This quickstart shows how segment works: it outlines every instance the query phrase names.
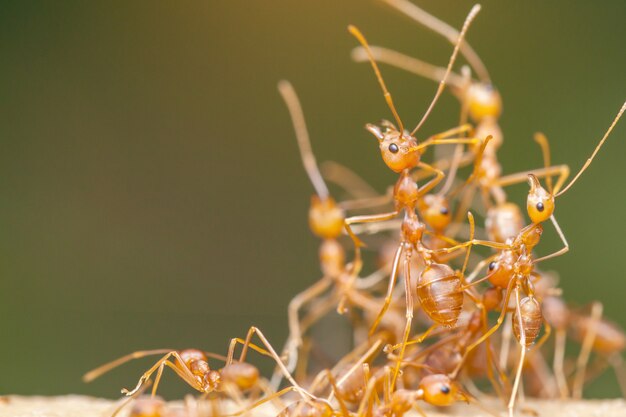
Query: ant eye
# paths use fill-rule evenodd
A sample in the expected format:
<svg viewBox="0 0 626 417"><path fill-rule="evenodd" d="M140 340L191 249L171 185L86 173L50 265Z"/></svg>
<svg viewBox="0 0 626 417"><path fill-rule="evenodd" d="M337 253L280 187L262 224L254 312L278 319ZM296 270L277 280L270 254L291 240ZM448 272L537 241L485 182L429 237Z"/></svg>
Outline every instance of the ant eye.
<svg viewBox="0 0 626 417"><path fill-rule="evenodd" d="M390 152L395 154L396 153L399 151L399 148L397 144L393 143L391 144L390 144L388 148Z"/></svg>
<svg viewBox="0 0 626 417"><path fill-rule="evenodd" d="M488 265L489 270L494 270L496 267L496 262L492 261L491 263L490 261L489 267Z"/></svg>
<svg viewBox="0 0 626 417"><path fill-rule="evenodd" d="M536 207L539 212L543 212L544 208L544 204L542 202L538 202L536 205Z"/></svg>
<svg viewBox="0 0 626 417"><path fill-rule="evenodd" d="M442 207L440 210L440 213L443 215L448 215L449 211L446 207Z"/></svg>
<svg viewBox="0 0 626 417"><path fill-rule="evenodd" d="M450 387L446 385L442 386L440 390L443 394L447 394L450 393Z"/></svg>

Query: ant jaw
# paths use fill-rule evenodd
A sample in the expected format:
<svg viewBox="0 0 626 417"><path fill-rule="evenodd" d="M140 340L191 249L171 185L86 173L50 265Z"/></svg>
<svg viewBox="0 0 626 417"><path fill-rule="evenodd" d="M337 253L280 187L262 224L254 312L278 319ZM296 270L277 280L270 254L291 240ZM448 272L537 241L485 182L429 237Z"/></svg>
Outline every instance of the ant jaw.
<svg viewBox="0 0 626 417"><path fill-rule="evenodd" d="M373 124L366 124L365 128L376 137L379 142L382 142L384 138L384 135L379 126L377 126Z"/></svg>

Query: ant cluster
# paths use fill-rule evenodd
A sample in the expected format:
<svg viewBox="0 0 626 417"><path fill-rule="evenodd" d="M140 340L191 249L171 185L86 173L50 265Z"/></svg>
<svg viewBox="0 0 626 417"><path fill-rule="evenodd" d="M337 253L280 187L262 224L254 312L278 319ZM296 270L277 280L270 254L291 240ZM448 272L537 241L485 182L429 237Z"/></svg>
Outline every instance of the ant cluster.
<svg viewBox="0 0 626 417"><path fill-rule="evenodd" d="M361 31L352 25L348 30L360 44L352 53L354 61L370 63L394 120L365 125L377 140L383 161L399 178L385 194L379 194L353 172L336 163L316 164L300 103L290 82L281 81L278 86L292 119L305 170L315 190L309 212L309 228L321 241L318 254L323 278L291 299L288 310L289 338L279 355L260 330L252 326L245 339L233 338L225 356L193 349L177 351L159 350L135 352L87 373L84 380L91 380L132 359L159 354L164 356L142 375L134 389L122 392L134 399L152 384L152 398L139 398L130 412L134 417L172 415L155 395L166 366L203 396L187 402L183 415L239 416L273 404L283 417L399 417L413 409L425 416L421 404L443 407L465 401L492 415L499 415L482 400L488 396L500 398L511 416L520 395L557 399L580 398L585 384L610 365L615 369L622 391L626 392L621 353L626 347L626 334L602 316L602 305L597 302L584 309L571 308L563 299L554 276L538 268L541 262L565 254L570 247L554 215L557 198L569 190L591 163L625 110L625 103L585 164L568 183L569 166L551 164L548 139L538 132L534 138L542 151L544 167L503 176L497 153L504 138L498 122L502 109L501 98L479 56L463 38L481 7L473 7L459 32L406 0L383 1L444 37L454 45L447 67L438 67L386 48L370 46ZM383 79L378 63L394 66L438 82L436 93L414 130L406 129ZM350 318L354 349L334 363L315 353L316 345L309 329L334 310ZM446 88L460 101L460 115L449 130L418 141L417 134ZM530 220L527 226L520 205L508 200L505 187L527 181L530 187L525 207ZM537 255L546 222L550 222L564 246L554 253ZM277 364L273 376L266 380L246 358L250 349L270 358ZM368 241L380 253L378 269L365 277L362 249ZM455 151L428 163L422 159L429 149L452 144ZM332 197L326 182L342 187L349 198L339 202ZM581 345L576 360L565 359L567 340ZM452 71L459 53L469 62L457 72ZM350 237L348 246L340 240L345 233ZM346 246L351 247L352 259L347 261ZM211 367L209 360L220 362L220 368ZM466 179L459 173L468 166ZM251 343L255 333L261 343ZM485 226L476 226L477 216Z"/></svg>

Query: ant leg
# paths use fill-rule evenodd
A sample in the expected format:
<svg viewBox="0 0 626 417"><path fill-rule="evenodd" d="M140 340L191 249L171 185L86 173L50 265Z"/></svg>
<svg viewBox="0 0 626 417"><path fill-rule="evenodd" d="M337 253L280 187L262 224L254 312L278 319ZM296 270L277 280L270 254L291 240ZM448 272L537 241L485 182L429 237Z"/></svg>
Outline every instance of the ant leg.
<svg viewBox="0 0 626 417"><path fill-rule="evenodd" d="M387 293L385 297L384 303L373 323L369 331L369 335L372 336L381 321L389 306L391 302L394 288L398 273L398 268L400 260L404 247L404 243L402 241L396 251L393 262L392 267Z"/></svg>
<svg viewBox="0 0 626 417"><path fill-rule="evenodd" d="M554 350L553 367L554 372L561 399L567 399L569 396L569 391L564 370L564 362L566 338L566 329L560 328L556 330L555 346Z"/></svg>
<svg viewBox="0 0 626 417"><path fill-rule="evenodd" d="M500 314L497 320L495 325L493 326L478 339L471 344L466 348L462 358L459 364L451 374L451 378L455 379L462 366L467 359L470 352L483 342L495 332L496 332L501 325L507 312L507 308L511 294L514 288L517 290L519 284L514 277L509 283L502 305L503 306Z"/></svg>
<svg viewBox="0 0 626 417"><path fill-rule="evenodd" d="M380 348L383 342L383 339L378 339L354 364L343 376L339 379L338 384L339 385L343 384L359 367L363 367L366 363ZM333 398L330 396L329 401Z"/></svg>
<svg viewBox="0 0 626 417"><path fill-rule="evenodd" d="M608 356L608 361L615 373L623 398L626 398L626 370L624 366L624 362L622 357L621 357L620 353L616 353Z"/></svg>
<svg viewBox="0 0 626 417"><path fill-rule="evenodd" d="M458 30L420 8L415 4L407 0L383 0L389 5L402 13L411 19L447 39L451 44L456 45L461 34ZM461 53L476 73L481 81L486 83L490 83L490 79L488 71L481 59L468 42L464 41L459 47ZM438 83L443 77L435 79Z"/></svg>
<svg viewBox="0 0 626 417"><path fill-rule="evenodd" d="M161 379L163 371L165 366L165 362L163 362L159 367L157 371L157 372L151 394L151 395L153 399L156 395L156 391Z"/></svg>
<svg viewBox="0 0 626 417"><path fill-rule="evenodd" d="M346 405L343 399L339 394L337 385L335 380L330 370L326 369L326 375L331 386L332 390L331 391L331 395L336 392L336 396L339 403L342 414L346 417L350 416L350 414Z"/></svg>
<svg viewBox="0 0 626 417"><path fill-rule="evenodd" d="M399 210L394 210L396 211L381 214L369 215L355 216L344 219L344 224L346 231L353 241L356 247L360 247L365 246L360 240L354 233L351 228L351 224L366 223L371 223L380 222L393 219L399 214Z"/></svg>
<svg viewBox="0 0 626 417"><path fill-rule="evenodd" d="M471 273L467 276L465 280L466 284L468 284L472 283L475 278L480 272L482 268L489 265L493 260L497 258L498 254L494 254L483 260L478 263L474 268Z"/></svg>
<svg viewBox="0 0 626 417"><path fill-rule="evenodd" d="M498 397L503 399L503 393L499 385L496 380L493 372L492 365L497 369L502 385L506 381L506 377L497 366L494 359L489 338L488 337L485 341L487 376ZM480 296L472 291L472 289L467 289L465 292L471 300L475 303L481 314L481 325L483 332L487 331L488 318L487 311L480 300Z"/></svg>
<svg viewBox="0 0 626 417"><path fill-rule="evenodd" d="M576 364L576 370L572 390L572 397L575 399L582 399L583 387L585 380L585 375L586 369L596 336L597 328L597 324L602 317L603 309L603 305L599 302L593 302L590 319L592 320L593 325L588 327L587 332L584 337L581 349Z"/></svg>
<svg viewBox="0 0 626 417"><path fill-rule="evenodd" d="M411 250L407 250L404 261L404 267L405 271L404 275L406 303L406 313L405 315L406 319L404 333L401 347L395 367L393 372L393 376L391 380L391 389L393 390L400 371L400 367L403 359L411 329L414 308L413 301L413 288L411 284L411 277L410 273L411 265Z"/></svg>
<svg viewBox="0 0 626 417"><path fill-rule="evenodd" d="M343 201L337 205L344 210L352 210L365 209L375 207L379 207L387 205L393 202L393 194L388 192L383 195L381 195L374 197L360 199Z"/></svg>
<svg viewBox="0 0 626 417"><path fill-rule="evenodd" d="M385 265L367 276L362 278L358 278L355 283L355 288L358 290L365 290L370 289L375 286L383 280L388 274L388 266Z"/></svg>
<svg viewBox="0 0 626 417"><path fill-rule="evenodd" d="M544 261L548 259L560 256L568 252L569 250L569 245L554 215L552 214L550 218L564 246L563 248L551 254L537 259L533 261L533 265L534 264Z"/></svg>
<svg viewBox="0 0 626 417"><path fill-rule="evenodd" d="M369 368L365 374L365 377L367 381L366 388L358 408L356 415L361 416L372 415L371 410L373 406L373 402L372 400L373 398L377 404L379 401L376 391L376 387L378 382L379 382L375 375L370 378L369 373Z"/></svg>
<svg viewBox="0 0 626 417"><path fill-rule="evenodd" d="M151 376L155 372L163 365L171 367L179 376L182 379L188 384L195 389L202 392L202 388L198 383L194 376L186 366L184 362L176 351L171 351L164 356L153 366L141 376L136 386L133 390L122 389L122 393L128 396L132 396L140 390L144 384ZM174 357L180 364L180 368L173 364L169 360L170 357ZM152 392L155 392L154 388Z"/></svg>
<svg viewBox="0 0 626 417"><path fill-rule="evenodd" d="M513 315L507 315L502 334L502 338L500 352L499 365L501 368L506 370L508 366L512 337L513 336L512 329L513 323L512 325Z"/></svg>
<svg viewBox="0 0 626 417"><path fill-rule="evenodd" d="M479 144L483 142L483 140L478 138L446 138L442 139L430 138L416 146L410 148L410 151L419 151L430 146L436 145L455 144L468 144L475 145Z"/></svg>
<svg viewBox="0 0 626 417"><path fill-rule="evenodd" d="M452 136L460 134L467 133L471 135L473 131L473 126L470 124L464 124L459 126L458 126L439 133L431 136L425 142L429 140L435 140L448 138Z"/></svg>
<svg viewBox="0 0 626 417"><path fill-rule="evenodd" d="M564 164L543 168L525 171L507 175L500 178L494 182L494 186L505 187L528 181L528 175L532 174L539 178L551 178L556 175L558 175L557 186L566 180L570 172L568 165Z"/></svg>
<svg viewBox="0 0 626 417"><path fill-rule="evenodd" d="M242 352L238 361L241 362L245 359L245 355L247 352L248 347L265 356L271 357L270 353L264 349L263 349L252 343L248 343L244 340L239 338L234 338L230 340L229 348L226 363L226 365L232 364L234 360L234 354L237 344L243 344Z"/></svg>
<svg viewBox="0 0 626 417"><path fill-rule="evenodd" d="M520 383L522 371L524 365L526 353L526 339L520 305L519 289L516 286L515 290L516 302L516 310L520 335L520 339L519 343L520 347L520 356L513 387L508 405L509 416L514 417L514 407Z"/></svg>
<svg viewBox="0 0 626 417"><path fill-rule="evenodd" d="M132 360L141 358L152 355L168 353L173 351L173 349L157 349L153 350L137 351L121 357L105 364L86 373L82 378L84 382L90 382L104 374L121 365Z"/></svg>
<svg viewBox="0 0 626 417"><path fill-rule="evenodd" d="M443 79L446 72L446 68L440 67L387 48L375 46L371 46L370 51L377 62L386 64L433 81L439 82ZM360 46L354 48L351 52L351 58L356 62L365 62L369 59L364 48ZM459 88L462 83L461 76L451 71L448 77L448 82L452 87Z"/></svg>
<svg viewBox="0 0 626 417"><path fill-rule="evenodd" d="M241 362L245 357L246 346L250 345L250 341L253 335L256 334L284 375L289 382L298 392L305 401L309 401L315 398L300 386L295 380L287 369L274 349L262 332L256 327L252 326L248 332L240 360Z"/></svg>
<svg viewBox="0 0 626 417"><path fill-rule="evenodd" d="M224 417L234 416L238 416L247 413L268 402L273 401L278 398L279 398L289 392L293 391L297 391L297 387L290 386L263 398L245 408L233 413L223 414L218 414Z"/></svg>
<svg viewBox="0 0 626 417"><path fill-rule="evenodd" d="M323 177L327 180L337 185L356 199L370 198L379 196L379 193L362 178L352 170L341 164L334 161L326 161L320 164L320 169Z"/></svg>
<svg viewBox="0 0 626 417"><path fill-rule="evenodd" d="M417 166L427 171L431 172L435 174L435 178L431 179L430 181L419 188L419 195L422 196L426 194L441 182L446 175L439 169L435 168L430 165L420 161Z"/></svg>
<svg viewBox="0 0 626 417"><path fill-rule="evenodd" d="M433 250L428 250L434 254L445 253L447 254L466 247L476 245L488 247L500 250L506 250L511 248L510 245L502 243L495 242L476 239L473 239L448 248L444 248Z"/></svg>
<svg viewBox="0 0 626 417"><path fill-rule="evenodd" d="M289 355L296 353L297 348L301 345L302 341L301 337L302 333L300 328L299 315L300 309L307 303L321 294L328 289L332 282L330 278L325 276L308 288L293 297L288 306L288 317L290 333L289 338Z"/></svg>

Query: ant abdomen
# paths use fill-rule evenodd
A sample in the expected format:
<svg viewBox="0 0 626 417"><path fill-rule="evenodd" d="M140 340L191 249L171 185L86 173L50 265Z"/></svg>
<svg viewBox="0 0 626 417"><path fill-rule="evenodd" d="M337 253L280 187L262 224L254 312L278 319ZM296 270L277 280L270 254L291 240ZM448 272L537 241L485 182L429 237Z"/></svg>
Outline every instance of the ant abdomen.
<svg viewBox="0 0 626 417"><path fill-rule="evenodd" d="M325 239L334 239L340 236L344 227L345 214L342 210L331 197L321 199L316 195L312 195L311 204L309 212L309 225L314 234Z"/></svg>
<svg viewBox="0 0 626 417"><path fill-rule="evenodd" d="M425 370L434 370L438 373L445 374L451 374L462 360L462 356L458 349L452 346L443 346L442 348L436 349L425 358Z"/></svg>
<svg viewBox="0 0 626 417"><path fill-rule="evenodd" d="M163 399L159 397L139 397L134 403L129 413L129 417L162 417L166 415L166 410L165 403Z"/></svg>
<svg viewBox="0 0 626 417"><path fill-rule="evenodd" d="M585 339L587 333L593 329L596 333L593 341L592 348L595 352L606 354L610 354L623 351L626 347L626 333L615 324L605 319L595 319L591 317L577 317L576 320L572 320L571 323L575 331L574 338L581 342Z"/></svg>
<svg viewBox="0 0 626 417"><path fill-rule="evenodd" d="M460 278L451 267L444 264L432 263L423 270L418 279L417 294L423 309L432 320L441 325L447 327L451 327L455 326L461 312L464 299L464 295L462 285Z"/></svg>
<svg viewBox="0 0 626 417"><path fill-rule="evenodd" d="M527 347L531 346L536 339L540 331L543 321L543 316L540 304L534 297L524 297L519 304L519 308L521 315L521 323L524 335L524 340L521 339L520 318L517 312L514 314L513 321L513 329L516 339Z"/></svg>
<svg viewBox="0 0 626 417"><path fill-rule="evenodd" d="M489 208L485 222L486 231L490 240L501 243L505 243L508 239L516 237L520 232L524 226L524 221L522 213L518 205L509 202L505 202Z"/></svg>
<svg viewBox="0 0 626 417"><path fill-rule="evenodd" d="M231 383L237 386L240 390L245 391L255 386L259 380L259 370L255 366L245 362L236 362L225 366L221 370L221 377L224 382Z"/></svg>
<svg viewBox="0 0 626 417"><path fill-rule="evenodd" d="M300 400L291 404L281 411L276 417L332 417L334 413L333 409L327 402L317 399L309 399L308 401Z"/></svg>
<svg viewBox="0 0 626 417"><path fill-rule="evenodd" d="M556 329L566 329L569 322L570 312L565 302L561 297L553 296L548 296L543 299L542 302L543 313L547 323Z"/></svg>
<svg viewBox="0 0 626 417"><path fill-rule="evenodd" d="M366 380L364 371L362 367L358 367L344 380L337 383L337 393L339 397L348 402L353 404L361 401L366 388L365 383Z"/></svg>
<svg viewBox="0 0 626 417"><path fill-rule="evenodd" d="M497 119L500 115L502 111L502 101L499 92L491 84L485 83L472 83L467 92L467 103L470 116L475 122L480 122L487 118Z"/></svg>

